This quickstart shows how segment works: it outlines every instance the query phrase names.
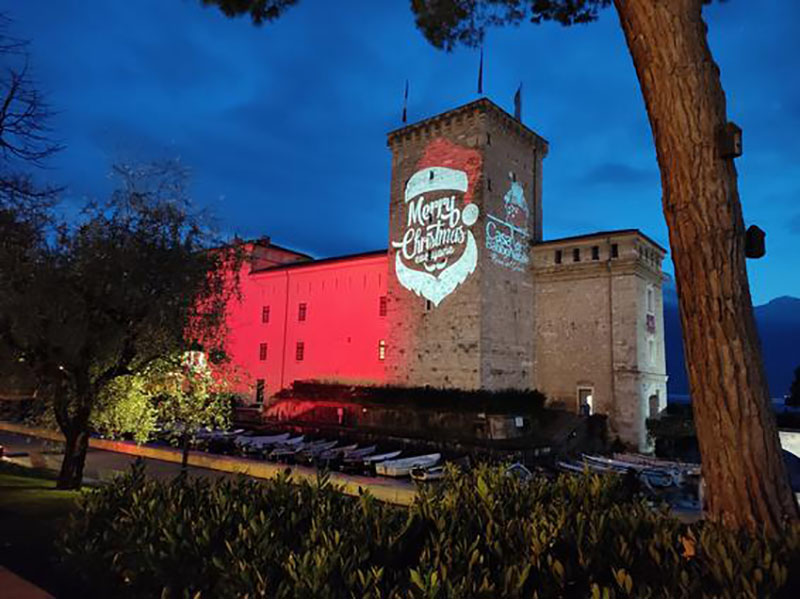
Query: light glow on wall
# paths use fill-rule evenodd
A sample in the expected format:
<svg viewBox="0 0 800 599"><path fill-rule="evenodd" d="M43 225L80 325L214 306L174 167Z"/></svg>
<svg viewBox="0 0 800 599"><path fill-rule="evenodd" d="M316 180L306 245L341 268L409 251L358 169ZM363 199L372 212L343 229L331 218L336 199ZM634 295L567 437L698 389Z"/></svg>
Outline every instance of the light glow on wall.
<svg viewBox="0 0 800 599"><path fill-rule="evenodd" d="M392 249L396 249L394 263L395 273L400 285L437 306L475 271L478 260L478 246L471 228L477 221L480 214L479 206L471 202L470 174L474 182L475 157L480 164L480 156L476 151L461 147L438 138L430 143L416 172L410 177L404 189L403 206L400 216L402 237L391 242ZM472 173L459 167L459 162L472 167Z"/></svg>
<svg viewBox="0 0 800 599"><path fill-rule="evenodd" d="M530 212L522 185L516 181L510 172L509 177L511 181L509 189L503 197L504 213L502 217L489 214L486 220L485 239L486 247L490 254L490 258L494 263L509 269L520 272L524 271L529 262L529 243L530 239L529 228Z"/></svg>

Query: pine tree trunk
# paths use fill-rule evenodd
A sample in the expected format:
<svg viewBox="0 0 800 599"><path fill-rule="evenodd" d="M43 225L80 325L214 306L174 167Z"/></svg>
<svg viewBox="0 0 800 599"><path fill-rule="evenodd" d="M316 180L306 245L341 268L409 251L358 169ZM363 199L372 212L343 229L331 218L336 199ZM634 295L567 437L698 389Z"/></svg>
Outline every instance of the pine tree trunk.
<svg viewBox="0 0 800 599"><path fill-rule="evenodd" d="M65 437L65 448L64 455L56 486L57 489L78 489L81 487L85 462L89 439L89 433L86 426L80 427L73 426L64 431Z"/></svg>
<svg viewBox="0 0 800 599"><path fill-rule="evenodd" d="M654 137L663 190L663 206L668 228L679 298L686 359L703 470L707 486L709 517L730 527L755 529L764 526L772 533L781 530L784 519L798 519L798 509L783 462L763 366L750 295L744 256L744 226L733 159L720 157L716 136L727 120L725 97L719 74L708 47L701 0L614 0L642 90Z"/></svg>

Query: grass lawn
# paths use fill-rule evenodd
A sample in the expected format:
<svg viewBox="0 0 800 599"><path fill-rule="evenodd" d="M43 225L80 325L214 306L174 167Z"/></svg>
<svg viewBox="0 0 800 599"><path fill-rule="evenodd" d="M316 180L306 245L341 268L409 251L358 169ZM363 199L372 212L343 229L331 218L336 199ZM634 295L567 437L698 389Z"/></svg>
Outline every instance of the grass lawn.
<svg viewBox="0 0 800 599"><path fill-rule="evenodd" d="M46 471L28 469L0 460L0 563L59 598L74 596L69 590L66 583L55 567L56 554L54 543L62 523L76 506L76 500L80 492L55 490L54 474Z"/></svg>

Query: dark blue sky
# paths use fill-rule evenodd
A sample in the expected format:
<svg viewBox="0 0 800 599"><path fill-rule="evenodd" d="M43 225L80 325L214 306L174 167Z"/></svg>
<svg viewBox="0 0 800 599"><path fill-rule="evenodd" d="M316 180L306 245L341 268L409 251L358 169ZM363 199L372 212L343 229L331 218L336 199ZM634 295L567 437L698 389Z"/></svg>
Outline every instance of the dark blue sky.
<svg viewBox="0 0 800 599"><path fill-rule="evenodd" d="M110 163L177 156L192 169L194 199L214 211L224 232L250 237L268 233L277 242L323 257L386 247L390 160L384 133L399 126L404 82L410 78L409 120L417 120L475 99L478 53L464 49L448 55L429 46L414 27L408 0L304 0L277 23L256 29L246 19L230 20L195 0L0 0L0 9L14 20L10 33L31 40L31 64L37 80L58 112L52 126L67 148L52 161L47 177L67 185L70 202L108 194ZM547 239L615 228L639 228L665 246L668 240L660 205L660 186L650 131L636 78L614 11L608 9L597 24L567 29L552 25L491 30L487 39L484 82L486 94L509 111L518 82L524 82L524 122L549 140L552 147L544 170L544 228ZM744 128L744 156L737 161L746 221L759 224L768 234L768 257L749 264L754 300L759 304L781 295L800 296L797 246L800 241L800 61L800 2L789 0L746 1L734 0L706 9L711 46L722 73L730 118Z"/></svg>

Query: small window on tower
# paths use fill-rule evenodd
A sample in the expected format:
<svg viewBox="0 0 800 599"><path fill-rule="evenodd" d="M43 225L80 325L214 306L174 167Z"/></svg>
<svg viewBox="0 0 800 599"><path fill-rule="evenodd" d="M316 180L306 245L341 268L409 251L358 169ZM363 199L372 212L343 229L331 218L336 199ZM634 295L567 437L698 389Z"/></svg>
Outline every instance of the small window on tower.
<svg viewBox="0 0 800 599"><path fill-rule="evenodd" d="M487 178L487 190L490 191L492 190L492 183L490 178Z"/></svg>
<svg viewBox="0 0 800 599"><path fill-rule="evenodd" d="M426 300L426 311L430 311L432 308L432 303L430 300Z"/></svg>
<svg viewBox="0 0 800 599"><path fill-rule="evenodd" d="M563 254L562 250L556 250L555 253L555 263L558 264L562 264Z"/></svg>
<svg viewBox="0 0 800 599"><path fill-rule="evenodd" d="M648 286L646 294L646 306L648 314L655 314L655 298L654 289L652 286Z"/></svg>
<svg viewBox="0 0 800 599"><path fill-rule="evenodd" d="M267 358L267 343L261 343L259 347L259 360L264 362Z"/></svg>
<svg viewBox="0 0 800 599"><path fill-rule="evenodd" d="M386 342L382 338L379 342L378 347L378 359L381 361L385 360L386 346Z"/></svg>
<svg viewBox="0 0 800 599"><path fill-rule="evenodd" d="M491 137L490 133L487 133L486 136L486 145L491 145Z"/></svg>
<svg viewBox="0 0 800 599"><path fill-rule="evenodd" d="M262 308L262 312L261 317L262 323L269 323L270 311L270 307L268 306L263 306Z"/></svg>
<svg viewBox="0 0 800 599"><path fill-rule="evenodd" d="M599 246L592 246L592 260L599 260Z"/></svg>
<svg viewBox="0 0 800 599"><path fill-rule="evenodd" d="M573 261L576 262L580 262L581 258L580 253L580 248L574 248L573 251Z"/></svg>
<svg viewBox="0 0 800 599"><path fill-rule="evenodd" d="M303 361L304 359L304 342L300 341L298 341L296 345L296 361Z"/></svg>
<svg viewBox="0 0 800 599"><path fill-rule="evenodd" d="M298 321L305 321L307 316L307 304L305 303L301 303L299 304L298 313Z"/></svg>
<svg viewBox="0 0 800 599"><path fill-rule="evenodd" d="M619 248L617 243L611 245L611 258L614 259L619 257Z"/></svg>
<svg viewBox="0 0 800 599"><path fill-rule="evenodd" d="M387 312L387 297L385 296L380 296L379 299L379 316L383 317L386 316Z"/></svg>

